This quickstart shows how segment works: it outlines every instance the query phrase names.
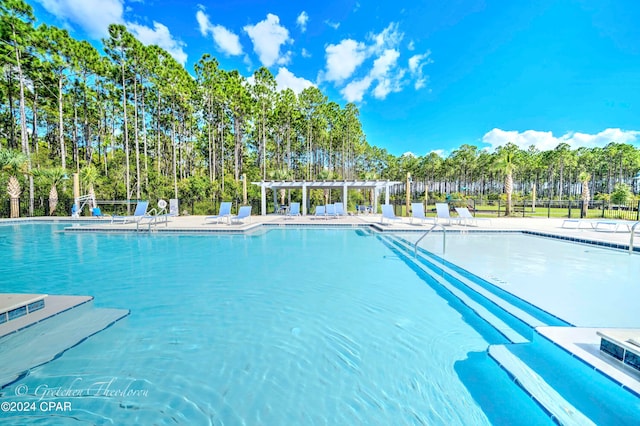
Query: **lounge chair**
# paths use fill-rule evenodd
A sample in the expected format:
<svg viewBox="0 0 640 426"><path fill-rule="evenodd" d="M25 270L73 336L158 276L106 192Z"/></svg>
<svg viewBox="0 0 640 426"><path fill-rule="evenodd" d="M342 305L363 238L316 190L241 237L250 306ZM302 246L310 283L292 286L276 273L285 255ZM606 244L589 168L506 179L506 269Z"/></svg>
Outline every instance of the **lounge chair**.
<svg viewBox="0 0 640 426"><path fill-rule="evenodd" d="M228 222L231 215L232 202L221 202L218 215L210 216L206 216L204 221L212 221L216 223L221 223L219 222L226 219Z"/></svg>
<svg viewBox="0 0 640 426"><path fill-rule="evenodd" d="M133 215L123 216L115 215L111 217L111 223L124 223L137 222L141 220L147 213L148 206L150 201L141 201L137 203L136 208Z"/></svg>
<svg viewBox="0 0 640 426"><path fill-rule="evenodd" d="M296 216L300 216L300 203L298 202L291 202L290 207L285 216L285 218L290 217L292 218Z"/></svg>
<svg viewBox="0 0 640 426"><path fill-rule="evenodd" d="M630 233L632 225L636 222L625 220L617 220L613 219L611 220L600 220L596 221L594 228L597 231L606 231L617 232L620 227L626 227L626 231Z"/></svg>
<svg viewBox="0 0 640 426"><path fill-rule="evenodd" d="M325 216L328 218L336 218L337 216L335 204L329 204L325 206Z"/></svg>
<svg viewBox="0 0 640 426"><path fill-rule="evenodd" d="M338 203L334 203L335 208L335 212L337 216L345 216L346 214L344 210L344 204L340 202L336 202Z"/></svg>
<svg viewBox="0 0 640 426"><path fill-rule="evenodd" d="M320 206L316 206L315 212L314 216L318 217L326 218L326 210L324 205L318 205Z"/></svg>
<svg viewBox="0 0 640 426"><path fill-rule="evenodd" d="M401 221L401 218L396 216L393 209L393 206L389 204L385 204L383 205L382 206L382 211L381 224L384 223L384 219L386 219L391 223L395 220Z"/></svg>
<svg viewBox="0 0 640 426"><path fill-rule="evenodd" d="M453 222L461 225L462 219L458 217L452 217L450 214L449 207L448 203L436 203L436 213L437 211L436 223L438 223L442 220L446 220L449 225Z"/></svg>
<svg viewBox="0 0 640 426"><path fill-rule="evenodd" d="M490 218L477 218L473 216L469 210L465 207L456 207L455 209L459 217L462 224L472 224L474 221L477 227L479 225L478 221L483 221L490 224L491 222Z"/></svg>
<svg viewBox="0 0 640 426"><path fill-rule="evenodd" d="M599 220L595 219L582 219L577 218L573 219L564 219L562 224L561 227L564 228L572 228L566 225L568 225L574 223L575 223L575 229L580 229L584 226L581 225L589 225L589 229L594 229L597 221Z"/></svg>
<svg viewBox="0 0 640 426"><path fill-rule="evenodd" d="M248 218L250 223L251 217L251 206L241 206L238 212L238 215L230 217L230 223L240 223L244 222L244 220Z"/></svg>
<svg viewBox="0 0 640 426"><path fill-rule="evenodd" d="M412 212L411 223L413 224L414 219L420 221L420 223L429 222L434 222L435 224L435 218L426 217L423 204L421 203L413 203L411 204Z"/></svg>

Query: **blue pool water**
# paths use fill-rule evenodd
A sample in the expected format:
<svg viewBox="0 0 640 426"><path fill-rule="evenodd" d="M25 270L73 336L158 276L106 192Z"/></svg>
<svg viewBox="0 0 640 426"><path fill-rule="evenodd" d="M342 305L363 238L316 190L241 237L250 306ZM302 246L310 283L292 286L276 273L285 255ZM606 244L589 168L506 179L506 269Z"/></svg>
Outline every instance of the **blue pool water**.
<svg viewBox="0 0 640 426"><path fill-rule="evenodd" d="M280 229L253 236L153 236L57 233L51 225L0 226L0 292L93 295L97 306L131 309L130 316L66 352L56 360L32 370L28 376L2 389L3 398L37 400L48 391L93 390L80 397L61 397L53 399L73 402L72 411L55 416L41 413L12 418L18 423L58 424L78 422L88 424L405 424L452 425L513 424L554 424L549 417L484 354L489 344L505 343L503 338L425 282L424 275L410 267L376 237L357 230Z"/></svg>
<svg viewBox="0 0 640 426"><path fill-rule="evenodd" d="M561 318L571 324L583 327L601 327L640 328L640 317L636 303L640 298L640 286L636 283L640 273L640 258L636 255L630 256L625 250L616 250L589 245L516 233L469 233L456 235L448 234L445 258L450 261L486 279L509 292ZM442 253L442 234L429 236L420 245L438 255ZM420 234L408 237L414 241Z"/></svg>

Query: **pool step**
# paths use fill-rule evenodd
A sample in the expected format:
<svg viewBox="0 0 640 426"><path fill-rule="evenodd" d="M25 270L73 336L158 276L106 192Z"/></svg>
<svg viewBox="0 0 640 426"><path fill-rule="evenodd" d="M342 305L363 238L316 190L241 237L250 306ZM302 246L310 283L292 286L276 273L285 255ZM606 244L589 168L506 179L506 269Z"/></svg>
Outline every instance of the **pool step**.
<svg viewBox="0 0 640 426"><path fill-rule="evenodd" d="M441 286L458 299L481 318L497 330L512 343L528 343L530 340L511 326L490 309L486 301L477 301L478 297L474 298L456 286L449 277L444 277L435 270L429 261L425 264L421 255L419 259L413 259L413 252L409 253L407 246L401 242L391 239L387 235L382 237L388 244L392 244L396 249L400 249L407 259L427 274ZM495 306L492 310L496 311ZM501 308L505 313L504 308Z"/></svg>
<svg viewBox="0 0 640 426"><path fill-rule="evenodd" d="M388 243L401 250L408 260L419 266L423 270L433 277L439 277L439 282L445 281L491 312L503 319L520 334L529 335L536 327L552 325L571 325L545 312L541 311L503 290L490 285L484 280L424 250L419 250L415 253L412 243L403 238L397 237L384 236ZM515 344L519 341L512 340Z"/></svg>
<svg viewBox="0 0 640 426"><path fill-rule="evenodd" d="M45 301L45 308L33 313L1 325L0 350L0 389L27 374L29 370L52 360L64 352L111 325L129 314L129 310L97 308L93 307L93 298L86 296L46 296Z"/></svg>
<svg viewBox="0 0 640 426"><path fill-rule="evenodd" d="M567 401L563 397L524 362L503 345L491 345L488 350L490 357L494 359L515 381L524 390L541 406L545 409L553 419L562 425L572 425L581 426L596 425L591 420Z"/></svg>
<svg viewBox="0 0 640 426"><path fill-rule="evenodd" d="M534 306L494 284L427 250L418 247L417 253L421 255L424 259L434 265L434 267L454 277L460 277L459 281L468 287L478 292L476 289L480 289L482 296L496 303L506 302L501 305L506 309L514 316L518 318L532 328L540 326L570 326L571 324L549 313ZM414 243L398 236L398 240L414 253Z"/></svg>

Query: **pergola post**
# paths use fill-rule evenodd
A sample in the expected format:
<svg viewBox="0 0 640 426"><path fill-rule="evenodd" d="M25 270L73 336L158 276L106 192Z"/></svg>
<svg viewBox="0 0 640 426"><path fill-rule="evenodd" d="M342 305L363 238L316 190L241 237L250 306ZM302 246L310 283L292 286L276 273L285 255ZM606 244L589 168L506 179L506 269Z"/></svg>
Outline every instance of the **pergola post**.
<svg viewBox="0 0 640 426"><path fill-rule="evenodd" d="M347 207L348 201L348 192L346 180L343 185L343 198L342 203L343 201L343 211L346 213L348 209L348 205Z"/></svg>
<svg viewBox="0 0 640 426"><path fill-rule="evenodd" d="M390 189L390 184L388 180L385 185L385 204L389 204L389 200L390 194L389 195Z"/></svg>
<svg viewBox="0 0 640 426"><path fill-rule="evenodd" d="M265 183L266 182L262 181L261 188L261 215L264 216L266 215L266 190Z"/></svg>
<svg viewBox="0 0 640 426"><path fill-rule="evenodd" d="M307 215L307 187L305 182L303 182L302 185L302 215L305 216Z"/></svg>
<svg viewBox="0 0 640 426"><path fill-rule="evenodd" d="M276 186L272 186L271 189L273 193L274 209L274 213L277 213L279 209L278 210L278 206L277 191L278 193L277 188Z"/></svg>

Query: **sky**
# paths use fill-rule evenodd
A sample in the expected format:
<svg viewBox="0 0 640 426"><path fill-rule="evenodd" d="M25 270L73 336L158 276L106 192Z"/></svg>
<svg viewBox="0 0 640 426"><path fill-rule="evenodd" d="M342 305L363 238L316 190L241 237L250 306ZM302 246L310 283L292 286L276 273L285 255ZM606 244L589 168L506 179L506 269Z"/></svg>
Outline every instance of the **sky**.
<svg viewBox="0 0 640 426"><path fill-rule="evenodd" d="M549 150L564 142L575 148L604 146L610 142L640 144L640 0L537 0L533 2L506 0L377 0L269 1L247 0L26 0L34 9L37 21L68 29L74 38L88 40L99 48L110 23L124 24L143 44L159 44L193 75L194 65L205 53L215 56L224 70L238 69L246 78L263 65L274 74L279 88L291 87L296 93L313 84L331 100L343 106L349 101L357 105L367 142L397 156L409 153L421 156L435 152L445 157L465 143L490 151L511 141L524 149L534 144L539 150Z"/></svg>

